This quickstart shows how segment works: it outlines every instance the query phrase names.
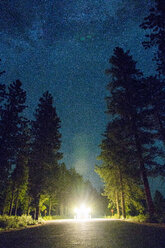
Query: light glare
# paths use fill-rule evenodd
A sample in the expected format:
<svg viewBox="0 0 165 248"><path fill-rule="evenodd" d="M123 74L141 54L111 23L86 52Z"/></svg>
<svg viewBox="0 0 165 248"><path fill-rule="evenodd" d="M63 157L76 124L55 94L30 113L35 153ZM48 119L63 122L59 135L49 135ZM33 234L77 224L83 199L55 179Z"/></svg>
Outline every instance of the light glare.
<svg viewBox="0 0 165 248"><path fill-rule="evenodd" d="M75 218L78 219L87 219L91 218L91 210L88 206L87 208L83 203L78 209L77 207L74 209L75 215L76 213Z"/></svg>

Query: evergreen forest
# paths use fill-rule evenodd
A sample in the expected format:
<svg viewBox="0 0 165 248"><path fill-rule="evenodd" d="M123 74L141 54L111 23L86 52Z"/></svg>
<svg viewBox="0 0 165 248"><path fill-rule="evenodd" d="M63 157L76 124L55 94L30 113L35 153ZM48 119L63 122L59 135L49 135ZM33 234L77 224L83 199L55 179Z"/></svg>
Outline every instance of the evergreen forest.
<svg viewBox="0 0 165 248"><path fill-rule="evenodd" d="M1 116L0 125L0 166L1 170L0 179L0 215L30 215L37 220L41 216L49 216L53 215L69 217L73 218L74 214L73 210L77 204L81 204L81 201L88 201L88 204L92 204L95 210L95 214L99 214L100 208L103 213L105 210L105 199L102 203L102 197L92 185L89 181L85 181L81 175L77 173L74 168L67 169L65 164L60 161L64 155L60 152L61 142L61 134L60 132L61 122L56 112L56 109L53 104L53 97L47 90L40 99L35 111L33 120L26 119L23 111L27 108L26 103L26 92L23 90L21 81L17 80L7 87L1 84L0 94L1 96L1 107L0 111Z"/></svg>

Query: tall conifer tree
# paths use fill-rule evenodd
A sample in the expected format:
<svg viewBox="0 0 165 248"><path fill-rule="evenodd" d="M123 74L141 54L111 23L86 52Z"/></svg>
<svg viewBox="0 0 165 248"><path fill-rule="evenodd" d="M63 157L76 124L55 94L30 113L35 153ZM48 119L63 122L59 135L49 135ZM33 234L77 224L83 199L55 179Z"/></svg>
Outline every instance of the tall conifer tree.
<svg viewBox="0 0 165 248"><path fill-rule="evenodd" d="M148 105L146 105L145 96L145 89L142 83L142 74L136 67L136 63L129 54L129 52L124 52L122 48L118 47L114 49L114 55L110 59L111 69L108 69L106 72L111 75L111 81L108 86L109 92L110 90L110 95L107 99L108 114L110 114L112 122L117 127L121 125L120 132L125 132L126 133L121 135L121 139L119 139L119 146L122 144L128 150L126 157L127 155L131 165L132 154L133 152L135 155L135 159L137 163L132 162L132 165L137 167L139 169L143 182L146 195L146 200L150 217L152 217L154 210L153 204L152 200L147 176L147 171L154 163L155 167L157 164L154 160L158 153L158 149L154 146L155 138L152 125L150 116L151 116L150 110Z"/></svg>
<svg viewBox="0 0 165 248"><path fill-rule="evenodd" d="M49 92L45 92L41 98L40 98L38 106L35 113L35 119L32 123L32 146L31 157L29 165L30 175L29 174L31 196L32 195L36 209L36 219L38 219L39 213L39 203L41 194L48 193L50 190L49 184L51 184L53 179L52 180L53 175L55 181L55 174L58 169L58 161L62 158L62 154L59 151L61 144L61 135L59 131L60 127L60 120L56 113L56 109L53 105L53 98Z"/></svg>
<svg viewBox="0 0 165 248"><path fill-rule="evenodd" d="M0 164L5 168L6 174L7 175L4 175L6 182L7 182L11 173L17 162L18 156L21 150L21 146L25 146L24 141L23 135L22 134L27 121L23 116L23 111L26 107L25 103L26 99L26 93L22 88L22 84L19 80L15 80L17 81L9 85L8 90L6 94L7 98L2 111L1 120L1 135L0 158Z"/></svg>

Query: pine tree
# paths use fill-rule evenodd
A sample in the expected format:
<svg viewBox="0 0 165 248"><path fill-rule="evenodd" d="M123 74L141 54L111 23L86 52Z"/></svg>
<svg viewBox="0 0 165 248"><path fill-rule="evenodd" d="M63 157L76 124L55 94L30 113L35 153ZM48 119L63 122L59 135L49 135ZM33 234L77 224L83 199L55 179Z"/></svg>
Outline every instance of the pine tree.
<svg viewBox="0 0 165 248"><path fill-rule="evenodd" d="M123 147L128 150L123 157L127 156L126 161L129 159L129 165L132 159L132 154L136 155L134 160L137 167L140 172L143 183L146 196L146 200L150 217L152 217L154 212L154 208L151 195L147 176L147 172L153 165L158 166L154 159L158 154L158 148L154 146L155 140L155 136L153 131L153 127L151 121L151 116L150 109L145 100L145 94L146 96L145 88L142 82L142 74L136 67L136 63L129 54L129 52L124 52L122 48L118 47L114 49L114 55L110 59L111 69L106 70L107 73L111 75L111 81L108 86L111 95L107 97L107 101L108 113L111 117L112 122L115 122L116 128L120 125L122 128L122 133L125 132L126 133L121 135L120 144L123 140Z"/></svg>
<svg viewBox="0 0 165 248"><path fill-rule="evenodd" d="M145 49L146 48L147 49L152 47L156 47L157 49L154 56L153 60L155 60L157 65L157 70L158 74L156 77L152 77L148 78L149 86L152 91L150 92L153 105L153 110L155 122L157 123L157 128L159 131L160 137L164 143L165 146L165 7L164 0L155 0L155 4L154 8L150 9L150 12L149 16L145 17L143 22L140 26L142 29L150 31L145 35L147 39L147 40L142 43Z"/></svg>
<svg viewBox="0 0 165 248"><path fill-rule="evenodd" d="M60 120L57 115L55 107L53 105L53 98L49 92L45 92L41 98L40 98L38 106L35 113L35 119L32 123L32 146L31 157L29 165L30 192L33 198L35 204L36 210L36 219L38 219L39 214L39 203L41 194L48 193L48 186L52 181L52 175L54 176L58 168L58 161L62 158L62 154L59 151L61 144L61 135L59 131L60 127Z"/></svg>
<svg viewBox="0 0 165 248"><path fill-rule="evenodd" d="M2 110L1 121L1 133L0 156L0 161L1 167L5 168L5 173L4 177L7 184L9 177L17 163L18 155L19 154L21 150L21 146L25 145L24 141L24 137L22 134L23 131L27 121L23 116L23 111L26 107L25 103L26 99L26 92L20 87L22 87L22 83L18 80L15 81L17 82L13 82L8 88L6 101L4 105L4 109ZM4 195L4 199L5 201L5 197Z"/></svg>

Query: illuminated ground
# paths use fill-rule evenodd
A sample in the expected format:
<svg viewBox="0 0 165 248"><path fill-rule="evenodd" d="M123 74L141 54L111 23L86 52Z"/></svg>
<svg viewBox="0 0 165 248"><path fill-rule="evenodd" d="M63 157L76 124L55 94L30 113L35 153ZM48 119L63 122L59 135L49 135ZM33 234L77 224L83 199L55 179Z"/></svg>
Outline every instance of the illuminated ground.
<svg viewBox="0 0 165 248"><path fill-rule="evenodd" d="M49 221L44 225L11 232L5 232L0 234L0 248L76 248L135 248L165 248L165 228L144 225L124 222L116 220L93 219L86 221L63 220L53 221Z"/></svg>

